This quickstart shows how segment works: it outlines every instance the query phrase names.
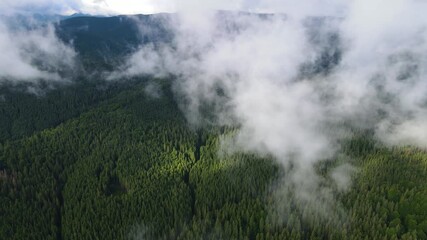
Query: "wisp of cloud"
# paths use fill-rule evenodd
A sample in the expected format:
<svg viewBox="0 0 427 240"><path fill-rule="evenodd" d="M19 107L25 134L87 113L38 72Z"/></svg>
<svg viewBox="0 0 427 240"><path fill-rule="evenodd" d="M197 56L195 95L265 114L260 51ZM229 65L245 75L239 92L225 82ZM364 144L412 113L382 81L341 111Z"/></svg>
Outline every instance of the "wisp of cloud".
<svg viewBox="0 0 427 240"><path fill-rule="evenodd" d="M75 68L77 54L72 46L61 41L56 34L55 28L53 23L41 23L33 19L31 15L17 15L11 10L10 14L0 16L0 50L2 54L0 56L0 82L18 83L19 82L36 82L40 80L51 81L64 81L63 73L70 72Z"/></svg>

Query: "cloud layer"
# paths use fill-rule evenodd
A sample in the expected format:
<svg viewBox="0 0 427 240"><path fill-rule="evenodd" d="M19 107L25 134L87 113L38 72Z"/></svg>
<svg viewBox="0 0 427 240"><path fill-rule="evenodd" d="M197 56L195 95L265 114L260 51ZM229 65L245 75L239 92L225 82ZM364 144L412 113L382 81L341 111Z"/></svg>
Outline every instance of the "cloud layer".
<svg viewBox="0 0 427 240"><path fill-rule="evenodd" d="M295 1L245 1L233 2L240 6L249 6L254 9L275 9L288 14L260 15L232 12L216 12L198 5L189 5L168 21L174 30L175 37L172 45L164 46L146 45L130 57L124 75L150 74L157 76L173 76L177 79L175 89L182 108L191 123L196 125L206 121L216 124L235 124L241 128L235 140L236 147L247 151L271 155L287 168L291 165L294 170L287 178L298 187L297 197L309 201L321 182L313 167L320 161L333 157L340 146L336 143L348 136L347 126L359 129L374 129L377 138L388 144L411 144L425 148L427 144L427 61L427 19L422 12L427 6L424 2L415 0L369 1L349 1L345 4L338 1L318 1L313 5L308 1L300 1L294 5ZM349 184L348 167L342 167L334 171L332 178L338 180L335 185L340 189L345 189L345 185ZM206 108L216 113L208 118L202 116ZM329 201L333 197L327 194L323 198ZM319 18L311 17L317 15L324 16ZM345 174L339 169L347 169Z"/></svg>

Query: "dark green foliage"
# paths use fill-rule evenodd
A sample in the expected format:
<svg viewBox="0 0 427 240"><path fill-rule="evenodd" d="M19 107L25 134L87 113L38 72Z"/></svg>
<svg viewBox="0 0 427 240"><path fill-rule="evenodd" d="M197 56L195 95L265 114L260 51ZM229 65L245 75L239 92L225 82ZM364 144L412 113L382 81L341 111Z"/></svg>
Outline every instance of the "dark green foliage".
<svg viewBox="0 0 427 240"><path fill-rule="evenodd" d="M163 97L155 98L146 95L143 82L128 89L111 87L97 93L94 87L77 91L73 87L51 92L42 98L20 93L7 93L6 101L2 103L2 143L0 149L0 239L427 239L427 152L410 147L389 149L376 144L370 133L355 133L353 138L343 144L343 154L350 157L356 168L353 185L347 193L337 194L337 204L341 204L346 216L340 223L313 213L308 207L300 206L293 198L276 199L273 186L279 183L282 170L272 159L241 153L222 153L220 145L224 136L236 134L236 128L206 128L195 130L188 126L174 99L167 81L160 82ZM336 159L319 163L318 170L326 179Z"/></svg>
<svg viewBox="0 0 427 240"><path fill-rule="evenodd" d="M33 132L56 126L67 120L77 116L81 113L95 106L102 101L112 97L124 90L131 88L136 84L131 81L124 83L113 82L107 83L103 81L89 81L81 79L69 86L56 86L48 85L44 86L38 85L33 86L24 84L12 86L6 83L0 86L0 142L10 139L15 139L32 134ZM31 88L39 94L38 96L30 92Z"/></svg>

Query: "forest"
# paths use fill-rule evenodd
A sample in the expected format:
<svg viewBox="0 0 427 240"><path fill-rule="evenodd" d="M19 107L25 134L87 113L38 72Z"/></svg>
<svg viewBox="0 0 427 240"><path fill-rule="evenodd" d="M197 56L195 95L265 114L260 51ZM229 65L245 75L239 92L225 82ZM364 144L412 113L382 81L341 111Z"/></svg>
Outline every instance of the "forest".
<svg viewBox="0 0 427 240"><path fill-rule="evenodd" d="M190 15L176 26L170 23L179 18L178 14L124 15L106 17L82 15L73 17L53 15L52 32L39 30L46 27L49 17L39 27L17 21L9 28L0 8L0 50L14 50L18 62L38 73L37 78L19 79L21 68L14 77L6 74L13 64L7 65L8 55L0 60L0 239L22 240L33 239L53 240L116 239L144 240L165 239L323 240L398 239L406 240L427 239L427 149L406 143L388 144L379 138L375 128L385 122L393 127L419 131L427 115L425 55L425 21L415 30L416 34L400 38L405 27L404 20L398 31L380 32L385 28L365 20L365 12L345 26L352 29L334 29L343 18L310 15L296 25L284 14L260 14L242 11L217 11L211 26L202 14ZM232 144L245 127L256 133L251 123L276 117L271 121L260 121L269 134L304 145L297 153L313 152L316 142L309 133L321 131L342 131L346 137L333 138L333 155L316 156L316 161L306 163L287 150L287 160L280 159L258 141L246 149ZM198 106L201 121L195 124L189 120L186 104ZM64 52L72 55L73 65L70 69L54 64L68 58ZM217 121L234 110L231 121ZM357 43L354 49L345 35ZM378 54L375 40L381 42ZM297 172L298 168L313 171ZM315 178L308 186L302 184ZM37 48L48 42L44 49Z"/></svg>
<svg viewBox="0 0 427 240"><path fill-rule="evenodd" d="M331 215L318 214L315 208L325 207L300 203L292 195L292 188L288 194L278 195L277 188L286 178L286 170L271 157L241 152L221 153L221 140L238 132L238 126L206 126L195 128L188 125L174 98L170 80L146 78L124 84L87 82L82 81L75 85L62 87L46 92L43 96L26 93L16 86L1 88L0 164L0 239L427 239L427 151L410 146L389 148L379 143L369 131L354 130L351 138L341 143L341 154L349 157L354 168L350 190L334 194L334 206L327 210ZM342 160L338 158L319 162L315 169L326 181L333 166ZM154 97L145 91L149 83L154 81L159 85L163 95Z"/></svg>

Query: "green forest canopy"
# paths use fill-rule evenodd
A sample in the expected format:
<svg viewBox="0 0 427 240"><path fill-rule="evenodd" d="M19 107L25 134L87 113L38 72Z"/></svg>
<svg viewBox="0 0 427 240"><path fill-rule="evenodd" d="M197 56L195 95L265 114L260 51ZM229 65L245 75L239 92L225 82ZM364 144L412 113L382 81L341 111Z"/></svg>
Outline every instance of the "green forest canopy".
<svg viewBox="0 0 427 240"><path fill-rule="evenodd" d="M411 147L386 148L374 140L369 133L355 131L351 140L342 143L342 153L350 157L357 170L353 177L353 183L348 192L336 194L336 202L345 210L345 216L338 220L317 215L306 206L300 206L292 197L276 198L273 187L281 182L282 169L274 160L252 154L238 153L222 155L218 153L221 136L234 134L238 129L231 127L207 127L195 130L188 126L174 99L167 81L162 81L163 95L160 99L149 97L144 93L145 81L120 85L93 83L83 81L77 85L60 90L54 90L41 97L3 89L0 105L0 239L427 239L427 154L424 150ZM336 160L332 159L319 164L318 171L325 178Z"/></svg>

